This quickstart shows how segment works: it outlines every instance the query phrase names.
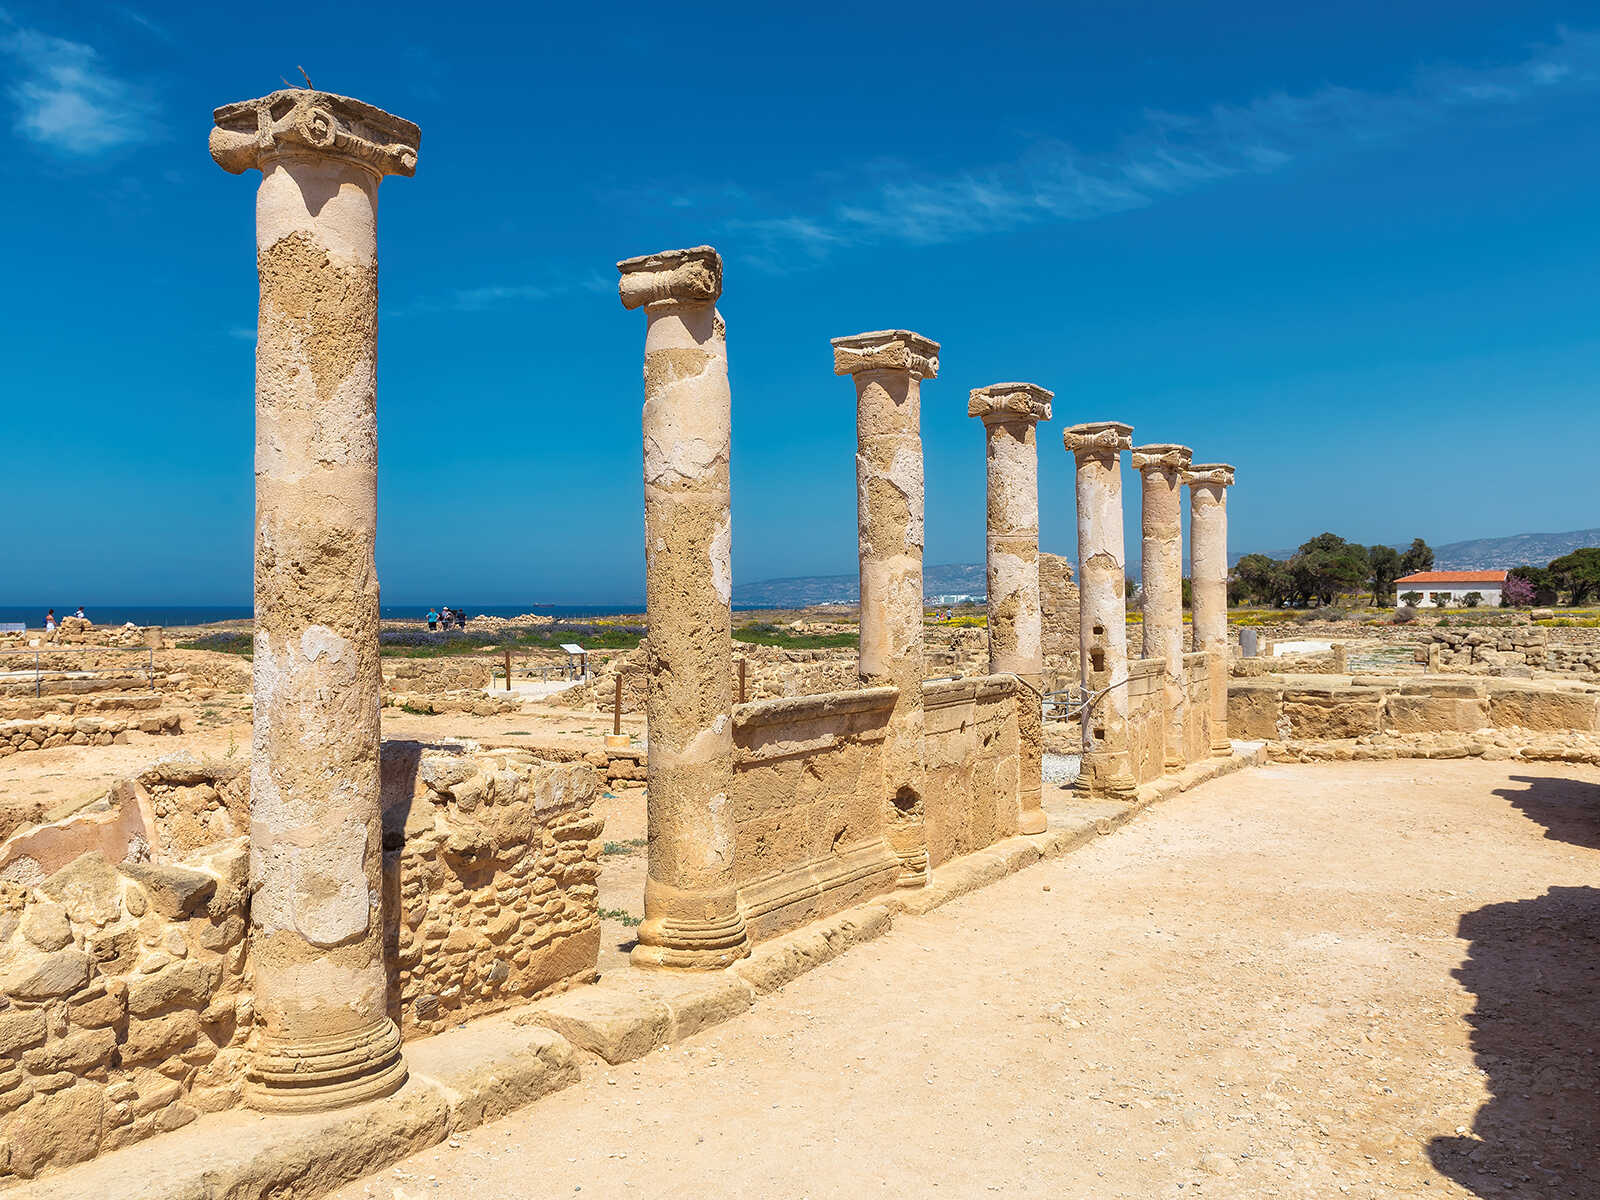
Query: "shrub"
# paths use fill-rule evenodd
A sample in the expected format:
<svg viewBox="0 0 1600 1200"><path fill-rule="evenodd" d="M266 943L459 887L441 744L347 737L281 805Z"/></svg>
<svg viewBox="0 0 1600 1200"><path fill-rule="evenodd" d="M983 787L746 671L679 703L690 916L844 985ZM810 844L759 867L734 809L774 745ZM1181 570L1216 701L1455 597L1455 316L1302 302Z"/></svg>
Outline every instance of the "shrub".
<svg viewBox="0 0 1600 1200"><path fill-rule="evenodd" d="M1469 608L1475 608L1482 604L1483 596L1479 591L1472 591L1465 594L1462 598L1462 603Z"/></svg>
<svg viewBox="0 0 1600 1200"><path fill-rule="evenodd" d="M1394 623L1403 624L1414 622L1419 615L1418 610L1414 605L1408 603L1396 609L1393 618Z"/></svg>
<svg viewBox="0 0 1600 1200"><path fill-rule="evenodd" d="M1413 608L1419 604L1423 598L1422 593L1415 591L1409 591L1400 595L1400 598L1406 606Z"/></svg>
<svg viewBox="0 0 1600 1200"><path fill-rule="evenodd" d="M192 640L177 643L177 648L189 650L203 650L234 654L249 658L253 657L253 636L246 632L216 632L202 635Z"/></svg>

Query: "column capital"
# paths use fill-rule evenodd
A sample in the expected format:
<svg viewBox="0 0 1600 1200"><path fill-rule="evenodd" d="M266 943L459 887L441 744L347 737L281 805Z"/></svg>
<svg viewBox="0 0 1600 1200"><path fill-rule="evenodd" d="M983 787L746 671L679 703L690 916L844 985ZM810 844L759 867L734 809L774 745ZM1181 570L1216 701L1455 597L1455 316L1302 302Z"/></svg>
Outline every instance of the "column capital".
<svg viewBox="0 0 1600 1200"><path fill-rule="evenodd" d="M1216 485L1224 488L1232 486L1235 481L1235 470L1232 465L1220 463L1192 464L1184 475L1183 483L1191 487L1199 485Z"/></svg>
<svg viewBox="0 0 1600 1200"><path fill-rule="evenodd" d="M1065 449L1079 458L1113 456L1131 448L1132 426L1117 422L1091 422L1074 425L1064 431L1063 442Z"/></svg>
<svg viewBox="0 0 1600 1200"><path fill-rule="evenodd" d="M969 394L968 417L981 417L987 423L992 419L1013 418L1019 417L1036 422L1050 420L1052 413L1051 404L1053 393L1042 387L1031 383L1010 382L995 384L971 390Z"/></svg>
<svg viewBox="0 0 1600 1200"><path fill-rule="evenodd" d="M629 258L616 263L620 274L619 293L623 306L630 310L643 306L648 311L675 306L700 307L714 304L721 294L723 265L720 255L710 245L665 251Z"/></svg>
<svg viewBox="0 0 1600 1200"><path fill-rule="evenodd" d="M917 333L901 330L886 330L869 332L830 340L834 351L834 371L836 375L851 375L873 370L903 371L919 379L938 377L940 344Z"/></svg>
<svg viewBox="0 0 1600 1200"><path fill-rule="evenodd" d="M262 169L276 158L294 156L323 156L346 161L379 177L391 175L413 176L420 143L419 126L361 101L344 96L306 89L286 89L255 99L228 104L214 110L215 126L208 141L211 154L220 167L236 175L250 168Z"/></svg>
<svg viewBox="0 0 1600 1200"><path fill-rule="evenodd" d="M1183 445L1155 443L1132 447L1131 463L1134 469L1142 472L1147 469L1156 469L1168 471L1185 471L1191 466L1192 450Z"/></svg>

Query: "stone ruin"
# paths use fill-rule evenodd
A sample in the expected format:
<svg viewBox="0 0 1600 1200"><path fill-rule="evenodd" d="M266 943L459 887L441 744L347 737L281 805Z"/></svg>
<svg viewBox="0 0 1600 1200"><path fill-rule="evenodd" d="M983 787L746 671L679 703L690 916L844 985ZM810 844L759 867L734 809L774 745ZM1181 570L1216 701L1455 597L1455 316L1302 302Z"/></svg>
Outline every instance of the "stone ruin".
<svg viewBox="0 0 1600 1200"><path fill-rule="evenodd" d="M253 741L248 772L171 763L128 783L90 812L15 834L0 847L0 1175L32 1176L240 1103L268 1112L308 1112L383 1097L406 1080L405 1038L594 977L598 951L596 773L587 761L545 762L516 750L450 751L381 743L376 569L376 196L382 178L414 173L420 134L414 125L350 98L297 88L217 109L210 150L226 171L259 170ZM923 611L922 384L939 376L939 344L914 332L887 329L833 340L833 370L855 389L861 616L855 679L827 692L735 702L731 628L730 395L720 256L700 246L620 262L620 300L645 315L643 454L648 635L643 652L647 720L648 872L634 964L671 971L725 968L761 940L890 890L924 888L941 865L1014 836L1045 833L1041 778L1044 655L1069 605L1059 568L1040 592L1036 425L1051 415L1051 392L1029 383L972 389L967 411L984 425L988 471L988 674L931 681ZM1225 465L1191 467L1183 447L1141 447L1134 456L1146 486L1146 617L1142 657L1127 651L1119 456L1131 446L1129 426L1099 422L1066 431L1077 468L1083 793L1131 800L1139 785L1208 755L1227 754ZM1182 639L1177 487L1191 488L1195 645Z"/></svg>

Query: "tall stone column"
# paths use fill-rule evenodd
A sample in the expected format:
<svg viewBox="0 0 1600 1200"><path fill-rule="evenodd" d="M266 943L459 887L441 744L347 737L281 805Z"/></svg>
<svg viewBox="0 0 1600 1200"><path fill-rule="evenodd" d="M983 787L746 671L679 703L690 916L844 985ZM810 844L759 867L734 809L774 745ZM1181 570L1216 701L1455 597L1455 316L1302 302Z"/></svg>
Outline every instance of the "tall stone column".
<svg viewBox="0 0 1600 1200"><path fill-rule="evenodd" d="M1177 772L1185 766L1184 733L1188 696L1184 670L1185 636L1182 618L1182 551L1181 496L1184 472L1189 466L1193 452L1187 447L1171 444L1153 444L1132 448L1132 464L1142 475L1143 656L1164 661L1166 705L1166 724L1164 732L1164 769Z"/></svg>
<svg viewBox="0 0 1600 1200"><path fill-rule="evenodd" d="M1231 751L1227 722L1229 665L1228 610L1228 571L1226 489L1234 484L1234 468L1224 463L1193 464L1183 478L1190 491L1190 538L1193 648L1210 656L1212 754L1226 757Z"/></svg>
<svg viewBox="0 0 1600 1200"><path fill-rule="evenodd" d="M1131 426L1111 421L1074 425L1064 432L1064 446L1075 455L1080 599L1080 645L1083 681L1095 699L1082 716L1083 752L1077 789L1090 795L1128 799L1137 789L1132 769L1128 727L1129 713L1125 578L1120 453L1131 448Z"/></svg>
<svg viewBox="0 0 1600 1200"><path fill-rule="evenodd" d="M1047 821L1041 805L1043 740L1042 715L1043 681L1042 625L1038 553L1038 466L1036 424L1050 419L1053 392L1029 383L1002 383L971 391L967 415L981 418L987 435L987 599L990 672L1015 674L1022 687L1018 706L1021 741L1019 831L1026 834L1044 833Z"/></svg>
<svg viewBox="0 0 1600 1200"><path fill-rule="evenodd" d="M648 859L644 917L632 957L637 965L719 969L749 953L749 940L734 888L735 834L730 799L733 781L730 466L731 404L724 323L714 307L722 289L722 260L709 246L631 258L619 263L621 300L626 309L644 308L647 320L644 369L643 450L647 611Z"/></svg>
<svg viewBox="0 0 1600 1200"><path fill-rule="evenodd" d="M331 1108L387 1094L406 1079L399 1033L388 1016L381 912L379 591L374 562L376 507L377 192L384 175L413 175L420 137L417 126L354 99L308 90L288 90L217 109L209 148L218 165L233 173L259 169L256 245L260 289L256 381L256 511L251 810L252 951L256 1023L244 1098L257 1108L283 1110Z"/></svg>
<svg viewBox="0 0 1600 1200"><path fill-rule="evenodd" d="M859 676L867 686L892 685L899 689L885 744L885 797L891 844L901 863L900 886L923 886L929 877L924 817L925 785L922 687L925 676L923 585L924 506L923 459L920 432L920 381L937 376L939 344L907 331L878 331L833 340L835 374L853 376L857 394L857 478L861 608Z"/></svg>

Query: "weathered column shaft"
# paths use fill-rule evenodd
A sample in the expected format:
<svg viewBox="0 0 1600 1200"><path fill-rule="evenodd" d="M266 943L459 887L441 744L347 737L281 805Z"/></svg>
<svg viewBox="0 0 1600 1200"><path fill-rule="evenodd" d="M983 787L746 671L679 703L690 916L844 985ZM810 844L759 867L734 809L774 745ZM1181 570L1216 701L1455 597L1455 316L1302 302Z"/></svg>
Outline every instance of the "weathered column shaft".
<svg viewBox="0 0 1600 1200"><path fill-rule="evenodd" d="M1083 680L1094 699L1082 716L1083 749L1078 788L1088 794L1127 798L1135 791L1130 751L1125 575L1120 454L1131 447L1131 426L1112 422L1075 425L1064 432L1064 447L1075 455L1080 599L1080 645Z"/></svg>
<svg viewBox="0 0 1600 1200"><path fill-rule="evenodd" d="M256 1023L245 1098L256 1107L304 1110L339 1106L389 1093L406 1078L399 1033L387 1014L381 896L379 594L374 562L376 498L377 189L382 175L413 173L420 134L414 125L347 98L298 89L217 109L212 155L227 170L259 169L257 243L260 290L256 384L256 513L251 810L252 953Z"/></svg>
<svg viewBox="0 0 1600 1200"><path fill-rule="evenodd" d="M1166 715L1164 734L1164 768L1171 772L1185 767L1184 734L1188 697L1184 665L1185 641L1182 617L1182 542L1181 497L1184 470L1190 465L1191 451L1186 447L1169 444L1154 444L1133 448L1131 461L1142 477L1143 656L1163 660Z"/></svg>
<svg viewBox="0 0 1600 1200"><path fill-rule="evenodd" d="M1234 469L1226 464L1194 464L1184 476L1190 491L1190 538L1193 648L1211 655L1211 733L1213 754L1231 754L1227 723L1228 684L1230 651L1227 618L1228 605L1227 490L1234 482Z"/></svg>
<svg viewBox="0 0 1600 1200"><path fill-rule="evenodd" d="M925 672L923 620L923 557L924 523L923 459L920 435L920 381L937 376L939 344L907 331L882 331L833 340L836 374L853 376L857 392L857 480L861 602L859 675L868 686L893 685L899 690L884 748L886 814L892 847L901 861L901 886L922 886L929 876L924 818L925 778L923 740L924 723L922 689Z"/></svg>
<svg viewBox="0 0 1600 1200"><path fill-rule="evenodd" d="M714 306L721 292L722 264L714 249L702 247L630 259L618 264L625 308L644 307L647 318L643 441L647 615L648 861L644 918L632 958L640 965L717 969L749 953L749 944L735 889L735 837L731 801L733 770L732 707L730 451L731 405L724 325Z"/></svg>
<svg viewBox="0 0 1600 1200"><path fill-rule="evenodd" d="M1038 554L1038 466L1036 424L1050 418L1052 393L1033 384L1006 383L970 392L968 415L982 418L986 434L987 478L987 600L990 673L1012 673L1020 682L1019 706L1020 758L1019 832L1030 834L1045 832L1047 822L1041 805L1043 740L1042 710L1043 672L1042 624Z"/></svg>

